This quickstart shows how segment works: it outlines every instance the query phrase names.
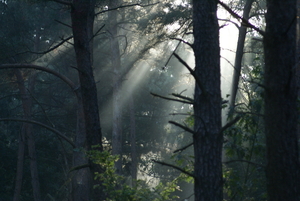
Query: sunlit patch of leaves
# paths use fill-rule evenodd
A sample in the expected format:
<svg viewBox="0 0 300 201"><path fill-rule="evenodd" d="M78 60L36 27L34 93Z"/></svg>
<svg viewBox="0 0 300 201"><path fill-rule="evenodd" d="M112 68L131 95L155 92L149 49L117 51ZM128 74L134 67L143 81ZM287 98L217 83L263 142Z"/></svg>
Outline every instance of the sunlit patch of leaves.
<svg viewBox="0 0 300 201"><path fill-rule="evenodd" d="M179 186L177 184L179 179L173 179L175 180L166 183L160 182L157 186L153 187L148 186L143 180L139 180L136 182L136 186L131 186L125 182L127 180L124 176L117 174L114 166L115 162L119 159L119 156L113 155L108 151L104 151L92 150L87 153L88 157L96 164L101 166L104 171L100 173L95 173L94 179L102 181L104 187L104 191L108 197L107 197L106 201L150 201L148 200L158 201L173 200L178 197L173 195L174 192L180 190ZM95 185L94 188L99 188L99 186Z"/></svg>

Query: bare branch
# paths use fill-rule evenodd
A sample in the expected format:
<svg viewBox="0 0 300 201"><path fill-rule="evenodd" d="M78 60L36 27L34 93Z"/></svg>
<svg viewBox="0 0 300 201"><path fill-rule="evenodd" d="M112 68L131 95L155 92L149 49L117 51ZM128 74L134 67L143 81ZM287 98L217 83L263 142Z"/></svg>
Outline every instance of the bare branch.
<svg viewBox="0 0 300 201"><path fill-rule="evenodd" d="M193 76L196 82L199 86L203 94L206 94L206 90L205 92L204 87L200 81L198 77L197 75L196 77L195 71L182 59L179 55L174 52L173 54L179 61L179 62L185 66Z"/></svg>
<svg viewBox="0 0 300 201"><path fill-rule="evenodd" d="M185 126L173 121L169 121L169 123L179 127L188 132L194 134L196 134L196 132L186 126Z"/></svg>
<svg viewBox="0 0 300 201"><path fill-rule="evenodd" d="M150 94L156 97L162 98L162 99L174 101L183 103L188 104L193 104L193 102L187 101L182 100L173 98L165 97L154 93L150 92Z"/></svg>
<svg viewBox="0 0 300 201"><path fill-rule="evenodd" d="M85 168L89 168L90 166L90 164L84 164L82 165L76 166L71 168L69 171L69 173L73 171L78 170Z"/></svg>
<svg viewBox="0 0 300 201"><path fill-rule="evenodd" d="M71 36L65 39L61 39L63 40L56 45L45 51L40 52L28 51L23 52L16 54L18 55L27 53L40 54L46 54L61 46L62 44L73 38L73 36Z"/></svg>
<svg viewBox="0 0 300 201"><path fill-rule="evenodd" d="M0 69L19 68L29 68L44 71L54 75L62 80L71 87L74 92L79 88L70 80L70 79L63 75L51 69L44 67L36 65L30 64L25 64L20 63L16 64L4 64L0 65Z"/></svg>
<svg viewBox="0 0 300 201"><path fill-rule="evenodd" d="M94 37L97 36L98 33L104 28L105 24L104 24L95 32Z"/></svg>
<svg viewBox="0 0 300 201"><path fill-rule="evenodd" d="M67 27L72 28L72 26L67 24L55 19L54 21L55 21Z"/></svg>
<svg viewBox="0 0 300 201"><path fill-rule="evenodd" d="M255 166L262 167L260 168L265 168L265 166L261 164L256 163L251 161L243 160L229 160L231 161L226 161L222 163L227 164L237 162L243 162L251 164Z"/></svg>
<svg viewBox="0 0 300 201"><path fill-rule="evenodd" d="M261 30L252 24L247 20L244 18L240 16L231 9L224 3L220 1L217 2L226 10L235 18L241 20L242 25L246 26L253 29L262 35L264 35L264 31Z"/></svg>
<svg viewBox="0 0 300 201"><path fill-rule="evenodd" d="M177 40L183 43L189 45L193 50L193 44L190 43L182 39L176 38L171 38L169 39Z"/></svg>
<svg viewBox="0 0 300 201"><path fill-rule="evenodd" d="M114 10L117 10L123 8L131 7L135 6L144 7L152 6L160 3L161 2L157 2L152 4L143 5L139 3L132 4L119 6L115 8L111 8L106 10L101 11L95 14L95 16L99 15L100 14Z"/></svg>
<svg viewBox="0 0 300 201"><path fill-rule="evenodd" d="M153 158L152 160L153 162L166 166L171 167L182 172L183 173L194 178L195 176L191 173L177 166L163 162L154 160Z"/></svg>
<svg viewBox="0 0 300 201"><path fill-rule="evenodd" d="M47 125L40 122L39 122L32 120L26 119L10 118L0 118L0 121L16 121L30 123L38 125L47 129L58 135L58 136L62 138L66 141L74 148L76 147L76 146L73 141L59 131Z"/></svg>
<svg viewBox="0 0 300 201"><path fill-rule="evenodd" d="M180 94L172 93L173 96L186 100L190 101L192 104L194 101L194 99L184 96L183 96Z"/></svg>
<svg viewBox="0 0 300 201"><path fill-rule="evenodd" d="M181 152L193 145L193 142L181 148L174 151L173 153Z"/></svg>
<svg viewBox="0 0 300 201"><path fill-rule="evenodd" d="M231 121L227 123L227 124L222 127L220 132L221 134L227 129L233 125L241 119L241 117L239 116L237 117Z"/></svg>
<svg viewBox="0 0 300 201"><path fill-rule="evenodd" d="M72 5L71 1L63 0L52 0L52 1L65 5L71 6Z"/></svg>

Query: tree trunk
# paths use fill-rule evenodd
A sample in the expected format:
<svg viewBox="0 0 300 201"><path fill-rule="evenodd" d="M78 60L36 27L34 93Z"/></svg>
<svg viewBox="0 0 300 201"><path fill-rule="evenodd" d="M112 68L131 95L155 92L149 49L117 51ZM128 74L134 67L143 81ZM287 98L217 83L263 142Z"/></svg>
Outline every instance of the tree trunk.
<svg viewBox="0 0 300 201"><path fill-rule="evenodd" d="M110 24L109 33L111 36L110 40L111 44L111 48L110 52L113 72L113 116L112 139L112 154L121 156L119 160L115 162L116 173L121 174L122 172L122 118L121 97L121 93L120 89L121 85L121 78L120 71L121 65L120 54L120 50L118 36L118 26L117 28L118 21L117 17L119 11L113 10L108 13ZM111 0L109 3L109 8L114 8L120 5L118 0Z"/></svg>
<svg viewBox="0 0 300 201"><path fill-rule="evenodd" d="M33 136L32 125L30 124L25 123L23 126L24 132L23 130L21 131L26 133L28 149L28 151L30 162L31 180L33 191L33 196L35 201L39 201L41 200L40 191L40 187L38 173L35 144L34 138ZM33 91L36 75L36 74L31 75L28 82L29 89L29 92L27 91L25 87L24 80L19 70L15 70L15 74L17 78L19 89L21 96L25 119L30 119L31 115L31 111L32 103L31 98L29 93Z"/></svg>
<svg viewBox="0 0 300 201"><path fill-rule="evenodd" d="M19 201L22 187L23 177L24 157L25 151L25 124L23 124L21 132L19 136L18 143L19 143L18 148L17 168L16 176L16 180L14 194L13 201Z"/></svg>
<svg viewBox="0 0 300 201"><path fill-rule="evenodd" d="M71 8L71 12L72 28L74 39L74 46L76 58L77 67L79 75L80 89L82 100L82 104L84 121L84 125L85 133L77 133L82 136L77 136L77 138L84 138L86 145L87 150L92 150L94 145L99 145L99 150L102 151L102 136L100 124L100 120L98 106L97 90L96 85L94 78L93 71L93 28L94 18L95 0L73 0ZM93 193L93 198L100 200L104 200L104 194L100 189L96 189ZM91 162L90 163L90 167L92 175L96 172L101 172L98 166ZM94 181L94 185L99 183L99 181ZM88 196L85 198L88 199Z"/></svg>
<svg viewBox="0 0 300 201"><path fill-rule="evenodd" d="M194 114L195 118L194 129L195 133L193 136L195 160L194 169L195 182L194 187L195 201L222 201L223 197L222 180L222 163L221 159L223 138L220 132L221 128L221 103L220 80L220 58L219 35L219 27L216 14L217 10L217 1L207 0L193 0L193 25L195 64L196 64L195 71L196 83L194 97Z"/></svg>
<svg viewBox="0 0 300 201"><path fill-rule="evenodd" d="M136 142L136 133L135 116L134 101L132 97L131 97L129 101L130 111L130 135L131 153L131 171L132 183L132 187L136 187L137 181L136 183L137 177L137 159Z"/></svg>
<svg viewBox="0 0 300 201"><path fill-rule="evenodd" d="M89 163L89 162L85 154L82 149L82 147L85 151L87 149L86 144L86 138L85 123L81 95L79 91L77 94L77 102L78 100L77 109L77 120L76 137L75 142L77 149L74 149L73 154L73 167L76 167L84 165ZM91 172L89 168L85 167L86 168L81 168L75 171L75 174L72 179L72 196L73 200L71 201L89 201L90 199L91 183Z"/></svg>
<svg viewBox="0 0 300 201"><path fill-rule="evenodd" d="M239 28L239 33L237 46L236 51L235 61L234 65L233 78L232 84L231 95L230 103L231 107L234 107L236 99L239 83L240 76L241 72L243 55L244 55L244 47L247 30L247 27L242 25ZM252 3L255 1L253 0L247 0L244 7L243 12L243 18L247 20L249 19L250 9L251 11Z"/></svg>
<svg viewBox="0 0 300 201"><path fill-rule="evenodd" d="M298 144L297 143L297 120L298 122L297 110L296 66L297 64L296 53L296 0L267 0L266 29L264 38L265 72L265 120L267 155L267 165L266 170L268 199L274 201L291 200L300 200Z"/></svg>

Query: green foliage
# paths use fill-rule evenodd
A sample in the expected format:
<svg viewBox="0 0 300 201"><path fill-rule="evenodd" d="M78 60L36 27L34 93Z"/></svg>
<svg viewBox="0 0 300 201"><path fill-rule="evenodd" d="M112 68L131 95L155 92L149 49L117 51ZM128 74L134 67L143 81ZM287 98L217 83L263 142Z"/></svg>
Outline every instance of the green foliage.
<svg viewBox="0 0 300 201"><path fill-rule="evenodd" d="M175 191L180 190L177 184L178 180L176 179L170 182L165 183L161 182L155 187L149 187L144 181L140 180L136 181L136 186L131 186L126 183L126 178L116 173L114 165L119 158L119 156L113 155L108 151L99 151L94 149L94 150L88 152L88 156L95 164L100 165L104 172L99 172L95 173L94 179L102 181L104 187L104 191L107 196L107 201L150 201L148 200L159 201L172 200L177 197L172 195ZM94 188L99 188L99 186L95 185Z"/></svg>

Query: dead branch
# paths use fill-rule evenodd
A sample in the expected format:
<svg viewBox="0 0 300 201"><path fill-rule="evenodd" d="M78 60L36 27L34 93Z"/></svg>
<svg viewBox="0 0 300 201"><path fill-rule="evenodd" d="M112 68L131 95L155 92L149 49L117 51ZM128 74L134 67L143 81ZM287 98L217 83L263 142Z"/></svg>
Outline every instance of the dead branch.
<svg viewBox="0 0 300 201"><path fill-rule="evenodd" d="M149 93L155 97L158 97L163 99L168 100L179 102L187 104L194 104L192 102L188 101L186 101L174 98L165 97L151 92Z"/></svg>
<svg viewBox="0 0 300 201"><path fill-rule="evenodd" d="M178 40L180 42L181 42L188 45L193 49L193 44L190 43L182 39L178 38L171 38L169 39Z"/></svg>
<svg viewBox="0 0 300 201"><path fill-rule="evenodd" d="M173 96L186 100L190 101L192 104L194 101L194 99L184 96L183 96L180 94L172 93Z"/></svg>
<svg viewBox="0 0 300 201"><path fill-rule="evenodd" d="M71 6L72 5L71 1L63 0L51 0L53 1L64 5Z"/></svg>
<svg viewBox="0 0 300 201"><path fill-rule="evenodd" d="M233 125L241 119L241 117L239 116L237 117L231 121L226 124L226 125L222 127L220 133L222 133L227 129Z"/></svg>
<svg viewBox="0 0 300 201"><path fill-rule="evenodd" d="M178 59L180 63L184 65L193 76L196 82L199 86L203 94L206 94L206 90L205 92L204 87L198 77L197 75L196 77L195 71L182 59L179 55L174 52L173 55Z"/></svg>
<svg viewBox="0 0 300 201"><path fill-rule="evenodd" d="M195 176L191 173L177 166L163 162L152 159L153 162L166 166L171 167L182 172L183 173L194 178Z"/></svg>
<svg viewBox="0 0 300 201"><path fill-rule="evenodd" d="M194 134L196 134L196 132L186 126L185 126L173 121L169 121L169 123L179 127L188 132Z"/></svg>
<svg viewBox="0 0 300 201"><path fill-rule="evenodd" d="M229 160L231 161L226 161L222 163L227 164L237 162L243 162L251 164L255 166L262 167L260 168L265 168L265 166L261 164L246 160Z"/></svg>
<svg viewBox="0 0 300 201"><path fill-rule="evenodd" d="M63 75L51 69L41 66L30 64L26 64L18 63L16 64L2 64L0 65L0 69L4 69L25 68L29 68L39 70L50 73L64 81L67 84L71 87L73 91L76 91L78 88L70 79Z"/></svg>
<svg viewBox="0 0 300 201"><path fill-rule="evenodd" d="M30 123L38 125L47 129L51 131L57 135L62 138L66 141L74 148L76 148L76 146L73 141L59 131L54 128L51 127L47 125L40 122L39 122L32 120L27 119L11 118L0 118L0 121L16 121Z"/></svg>
<svg viewBox="0 0 300 201"><path fill-rule="evenodd" d="M173 153L181 152L193 145L193 142L181 148L174 151Z"/></svg>
<svg viewBox="0 0 300 201"><path fill-rule="evenodd" d="M139 3L132 4L119 6L115 8L111 8L106 10L101 11L95 14L95 16L96 16L103 13L111 11L116 10L123 8L131 7L135 6L144 7L152 6L160 3L161 2L157 2L152 4L143 5Z"/></svg>
<svg viewBox="0 0 300 201"><path fill-rule="evenodd" d="M246 26L253 29L262 35L266 34L265 33L265 32L261 30L252 24L247 20L244 18L240 16L236 13L224 3L222 1L218 1L219 4L226 10L235 18L239 20L241 20L242 25Z"/></svg>

